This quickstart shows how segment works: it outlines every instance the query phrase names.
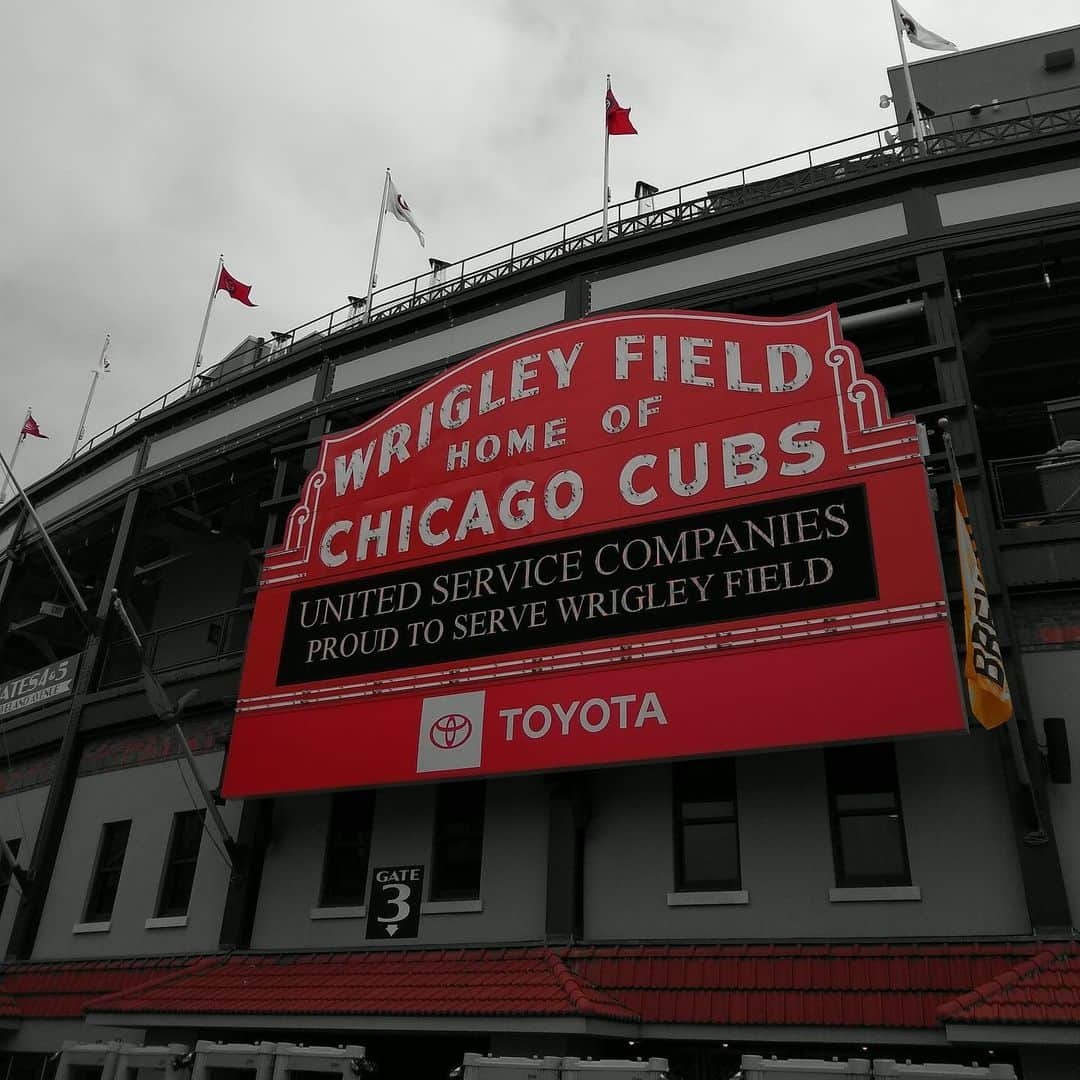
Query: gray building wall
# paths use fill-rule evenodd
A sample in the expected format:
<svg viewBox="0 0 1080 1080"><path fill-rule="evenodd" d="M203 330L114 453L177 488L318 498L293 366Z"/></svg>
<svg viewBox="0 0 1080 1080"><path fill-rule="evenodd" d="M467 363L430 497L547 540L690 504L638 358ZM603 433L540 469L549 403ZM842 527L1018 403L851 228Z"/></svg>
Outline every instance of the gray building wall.
<svg viewBox="0 0 1080 1080"><path fill-rule="evenodd" d="M544 936L547 847L547 793L542 776L491 780L487 787L480 911L468 910L470 902L463 902L459 909L433 913L422 909L417 942L421 944L504 942L538 940ZM252 943L255 949L332 948L365 944L366 918L357 910L347 917L325 917L318 904L331 798L328 794L279 799L275 805L272 837L264 868ZM429 885L436 785L383 788L376 794L370 867L423 864L426 868L425 889Z"/></svg>
<svg viewBox="0 0 1080 1080"><path fill-rule="evenodd" d="M674 888L671 766L662 765L604 770L595 775L593 813L586 845L585 932L589 939L786 939L966 936L1030 933L998 754L990 739L973 735L912 740L897 743L897 762L913 884L921 893L920 900L837 902L828 897L835 883L822 750L739 756L736 766L743 889L747 890L749 903L697 906L669 906L666 894Z"/></svg>
<svg viewBox="0 0 1080 1080"><path fill-rule="evenodd" d="M1065 717L1074 770L1072 783L1067 785L1048 783L1048 797L1069 903L1075 919L1080 911L1080 755L1080 652L1068 650L1035 652L1023 654L1023 666L1037 737L1041 743L1044 739L1042 719L1049 716Z"/></svg>
<svg viewBox="0 0 1080 1080"><path fill-rule="evenodd" d="M146 923L155 913L173 814L203 805L187 766L175 759L148 765L118 769L78 778L61 840L54 876L44 909L32 959L71 958L208 952L216 950L230 871L204 829L186 926L148 929ZM82 921L103 823L127 819L133 820L109 932L75 933L73 928ZM224 755L214 752L197 758L201 774L210 789L218 785ZM242 804L237 803L222 807L223 818L235 834Z"/></svg>
<svg viewBox="0 0 1080 1080"><path fill-rule="evenodd" d="M1080 64L1080 25L1048 33L974 49L963 49L963 28L956 19L951 22L936 18L928 28L955 41L962 49L960 53L929 56L917 47L908 47L911 77L917 99L939 115L968 109L973 105L990 106L994 99L1003 102L1016 98L1047 95L1032 105L1033 111L1044 111L1080 101L1080 68L1076 64L1065 70L1046 72L1043 59L1047 53L1073 48ZM898 66L887 69L897 120L903 120L910 111L902 68ZM995 122L1028 113L1025 107L986 108L966 121L961 116L956 119L956 127Z"/></svg>
<svg viewBox="0 0 1080 1080"><path fill-rule="evenodd" d="M24 868L28 867L36 840L49 790L47 784L0 797L0 836L9 843L17 837L21 841L17 858L18 864ZM9 940L20 896L20 886L12 879L0 913L0 940Z"/></svg>

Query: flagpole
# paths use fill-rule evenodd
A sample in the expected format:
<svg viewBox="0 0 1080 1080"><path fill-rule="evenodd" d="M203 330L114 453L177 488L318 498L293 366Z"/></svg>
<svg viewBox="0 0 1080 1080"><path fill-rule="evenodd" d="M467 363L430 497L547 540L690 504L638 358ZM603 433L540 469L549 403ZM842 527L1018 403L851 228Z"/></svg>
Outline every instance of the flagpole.
<svg viewBox="0 0 1080 1080"><path fill-rule="evenodd" d="M26 415L24 418L24 424L20 426L20 431L16 441L16 445L12 453L10 466L13 470L18 454L19 450L26 437L25 433L23 429L32 412L32 406L28 406ZM0 506L4 505L9 484L6 475L1 489L0 487Z"/></svg>
<svg viewBox="0 0 1080 1080"><path fill-rule="evenodd" d="M374 247L365 306L364 323L370 323L373 293L376 279L377 262L380 248L382 227L387 208L390 178L390 169L386 168L384 183L381 201Z"/></svg>
<svg viewBox="0 0 1080 1080"><path fill-rule="evenodd" d="M223 254L220 253L205 314L187 389L188 395L192 392L195 376L201 364L203 345L213 304L219 289L223 264Z"/></svg>
<svg viewBox="0 0 1080 1080"><path fill-rule="evenodd" d="M919 110L913 87L904 39L903 26L898 5L898 0L891 0L895 27L902 60L902 65L907 92L911 107L913 125L921 151L925 152L925 136L922 119Z"/></svg>
<svg viewBox="0 0 1080 1080"><path fill-rule="evenodd" d="M88 614L87 606L31 502L16 478L4 457L0 453L0 463L24 504L28 513L36 527L62 581L80 614L84 616Z"/></svg>
<svg viewBox="0 0 1080 1080"><path fill-rule="evenodd" d="M69 460L74 458L79 444L83 439L85 432L85 425L98 380L104 368L105 359L110 341L110 335L107 332L97 367L92 372L89 390L77 431Z"/></svg>
<svg viewBox="0 0 1080 1080"><path fill-rule="evenodd" d="M605 129L604 144L603 199L603 212L602 241L606 242L609 238L609 155L610 135L608 119L608 98L605 94L604 109L604 125ZM607 92L611 91L610 74L608 74L606 81Z"/></svg>

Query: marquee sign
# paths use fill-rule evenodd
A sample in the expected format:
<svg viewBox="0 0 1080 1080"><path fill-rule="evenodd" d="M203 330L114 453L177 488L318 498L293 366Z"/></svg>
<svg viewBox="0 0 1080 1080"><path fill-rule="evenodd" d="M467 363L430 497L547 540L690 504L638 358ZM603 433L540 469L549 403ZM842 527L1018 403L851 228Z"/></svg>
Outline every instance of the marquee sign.
<svg viewBox="0 0 1080 1080"><path fill-rule="evenodd" d="M761 318L678 311L632 312L564 324L487 350L436 378L360 428L326 437L279 548L267 554L249 640L223 790L226 797L528 771L961 729L965 721L915 420L890 417L884 392L840 333L835 307L792 318Z"/></svg>

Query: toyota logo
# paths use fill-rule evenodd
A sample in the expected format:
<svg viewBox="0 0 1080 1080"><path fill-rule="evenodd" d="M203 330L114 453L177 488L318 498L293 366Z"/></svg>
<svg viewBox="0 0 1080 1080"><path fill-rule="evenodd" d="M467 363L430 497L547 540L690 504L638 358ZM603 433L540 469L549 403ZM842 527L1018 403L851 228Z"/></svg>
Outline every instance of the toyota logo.
<svg viewBox="0 0 1080 1080"><path fill-rule="evenodd" d="M429 732L429 740L437 749L448 750L456 748L462 745L470 738L473 728L472 721L466 716L460 713L450 713L437 718L433 723Z"/></svg>

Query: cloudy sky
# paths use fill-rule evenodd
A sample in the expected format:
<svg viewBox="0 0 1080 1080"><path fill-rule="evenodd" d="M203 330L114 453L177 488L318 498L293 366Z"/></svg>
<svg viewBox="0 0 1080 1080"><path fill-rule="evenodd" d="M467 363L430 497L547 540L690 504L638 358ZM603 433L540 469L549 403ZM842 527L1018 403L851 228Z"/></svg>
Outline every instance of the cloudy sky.
<svg viewBox="0 0 1080 1080"><path fill-rule="evenodd" d="M9 455L28 403L50 442L27 441L17 471L30 482L67 458L104 333L112 332L112 372L99 388L87 426L88 435L103 429L188 377L218 251L261 306L250 310L220 295L203 354L213 363L243 338L296 326L365 292L384 168L389 165L429 238L423 252L406 226L387 219L380 263L380 285L423 272L428 254L452 261L595 209L602 193L602 87L608 70L641 135L612 143L613 198L630 198L637 177L667 187L887 124L877 99L888 89L884 69L899 60L888 0L764 0L741 4L693 0L309 0L197 0L169 5L136 0L110 0L103 4L9 4L0 45L0 120L5 137L0 206L0 450ZM1075 1L910 0L921 22L968 48L1069 25L1078 20Z"/></svg>

